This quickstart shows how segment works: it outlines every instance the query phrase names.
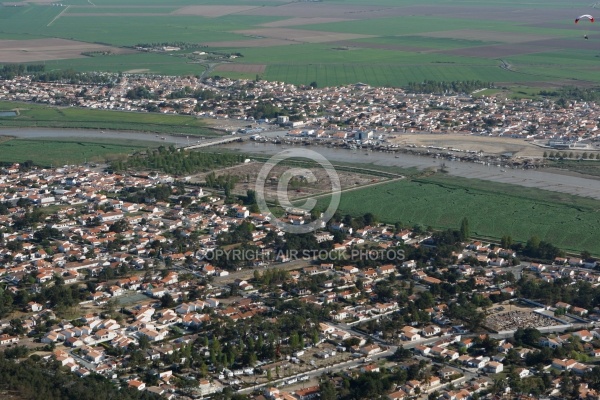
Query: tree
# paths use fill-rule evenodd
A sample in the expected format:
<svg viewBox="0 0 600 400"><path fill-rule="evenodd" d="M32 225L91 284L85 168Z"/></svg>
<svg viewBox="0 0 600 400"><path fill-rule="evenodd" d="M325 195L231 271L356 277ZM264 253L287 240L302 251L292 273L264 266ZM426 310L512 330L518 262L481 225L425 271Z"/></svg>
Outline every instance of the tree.
<svg viewBox="0 0 600 400"><path fill-rule="evenodd" d="M435 392L430 393L428 397L428 400L435 400L439 399L440 395L441 394L437 391L433 391Z"/></svg>
<svg viewBox="0 0 600 400"><path fill-rule="evenodd" d="M500 246L504 249L508 249L512 246L513 242L512 241L512 237L509 235L504 235L506 236L502 236Z"/></svg>
<svg viewBox="0 0 600 400"><path fill-rule="evenodd" d="M538 252L540 245L540 240L537 236L533 235L527 242L524 251L524 253L528 255L531 254L532 256Z"/></svg>
<svg viewBox="0 0 600 400"><path fill-rule="evenodd" d="M147 335L140 335L139 339L138 340L138 344L141 349L148 349L150 346L150 341Z"/></svg>
<svg viewBox="0 0 600 400"><path fill-rule="evenodd" d="M519 344L538 345L541 337L541 332L534 328L518 328L514 334L514 338L518 345Z"/></svg>
<svg viewBox="0 0 600 400"><path fill-rule="evenodd" d="M312 341L313 345L314 345L318 344L320 339L319 334L319 333L316 329L314 332L313 330L312 339L311 337Z"/></svg>
<svg viewBox="0 0 600 400"><path fill-rule="evenodd" d="M365 226L371 226L376 224L377 223L377 219L374 214L373 214L369 212L363 215L363 222Z"/></svg>
<svg viewBox="0 0 600 400"><path fill-rule="evenodd" d="M320 399L323 400L335 400L338 398L336 390L334 384L327 378L321 382L319 386L320 392Z"/></svg>
<svg viewBox="0 0 600 400"><path fill-rule="evenodd" d="M469 222L467 218L465 216L461 222L460 233L461 241L463 241L467 240L470 236L470 231Z"/></svg>
<svg viewBox="0 0 600 400"><path fill-rule="evenodd" d="M393 360L398 361L403 361L411 357L412 354L410 350L406 349L401 345L400 345L392 356Z"/></svg>
<svg viewBox="0 0 600 400"><path fill-rule="evenodd" d="M582 260L587 260L591 258L591 253L589 251L585 250L583 252L582 250L580 257L581 255Z"/></svg>
<svg viewBox="0 0 600 400"><path fill-rule="evenodd" d="M172 296L168 293L165 294L165 295L160 298L161 304L163 308L170 308L174 306L175 306L176 303Z"/></svg>
<svg viewBox="0 0 600 400"><path fill-rule="evenodd" d="M108 300L103 307L104 311L109 315L112 317L112 314L115 312L117 303L116 300L112 299L110 300Z"/></svg>

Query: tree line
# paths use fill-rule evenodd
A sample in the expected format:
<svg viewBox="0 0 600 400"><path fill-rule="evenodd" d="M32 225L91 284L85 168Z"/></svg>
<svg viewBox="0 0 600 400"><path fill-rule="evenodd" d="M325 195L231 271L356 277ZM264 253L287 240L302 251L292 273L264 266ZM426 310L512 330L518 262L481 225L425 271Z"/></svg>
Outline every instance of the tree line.
<svg viewBox="0 0 600 400"><path fill-rule="evenodd" d="M567 102L572 100L589 102L592 101L596 101L600 100L600 88L565 87L554 90L542 90L538 93L542 96L558 97L557 104L563 106L567 104Z"/></svg>
<svg viewBox="0 0 600 400"><path fill-rule="evenodd" d="M66 82L74 84L91 83L110 83L114 79L108 74L102 74L77 72L71 69L63 70L46 71L44 64L4 64L0 70L0 79L13 79L19 76L30 75L33 82Z"/></svg>
<svg viewBox="0 0 600 400"><path fill-rule="evenodd" d="M12 79L16 77L16 76L20 76L25 74L43 72L45 69L45 65L41 64L33 64L29 65L23 64L7 64L2 66L0 70L0 79Z"/></svg>
<svg viewBox="0 0 600 400"><path fill-rule="evenodd" d="M161 146L158 149L145 154L136 154L124 161L120 160L113 162L112 167L114 171L123 171L128 169L137 170L155 170L174 175L182 175L211 170L217 168L229 167L244 162L245 155L231 154L179 151L172 146L168 148Z"/></svg>
<svg viewBox="0 0 600 400"><path fill-rule="evenodd" d="M70 372L64 371L57 362L42 362L39 356L34 355L20 362L7 358L3 351L0 355L0 389L18 393L18 397L29 400L108 400L117 398L121 400L157 400L161 397L146 391L141 392L137 390L124 387L119 389L108 380L100 375L94 374L84 378L80 378Z"/></svg>

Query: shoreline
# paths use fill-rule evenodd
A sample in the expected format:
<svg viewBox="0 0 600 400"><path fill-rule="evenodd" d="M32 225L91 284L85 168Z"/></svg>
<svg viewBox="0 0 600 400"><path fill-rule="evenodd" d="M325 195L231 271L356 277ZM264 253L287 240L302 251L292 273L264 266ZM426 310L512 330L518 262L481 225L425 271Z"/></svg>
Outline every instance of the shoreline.
<svg viewBox="0 0 600 400"><path fill-rule="evenodd" d="M439 168L444 163L448 174L459 177L470 179L470 178L531 188L536 188L553 192L565 193L600 200L600 180L585 176L577 176L557 172L548 168L536 169L520 169L510 168L505 170L495 166L459 161L449 161L428 156L421 156L401 153L397 155L383 152L353 151L348 149L334 148L312 145L310 149L319 153L332 162L369 164L382 167L416 168L420 170L425 170L429 168ZM259 143L246 141L240 144L218 146L218 148L231 150L251 155L274 155L289 147L271 143ZM292 148L303 148L299 145Z"/></svg>
<svg viewBox="0 0 600 400"><path fill-rule="evenodd" d="M375 151L355 151L339 148L329 148L325 146L313 145L309 148L320 153L331 161L367 164L384 167L416 168L422 170L440 167L443 163L450 175L536 188L557 192L568 193L600 200L600 178L571 171L562 170L557 168L523 169L511 168L503 169L493 166L461 161L451 161L426 155L418 155L402 153L397 154ZM148 141L183 147L199 143L202 139L183 134L155 134L148 132L140 132L94 129L28 128L0 128L0 136L7 136L19 139L64 139L68 138L87 139L111 139ZM261 155L274 155L288 147L304 148L300 145L280 145L272 143L262 143L246 140L244 142L215 146L217 148L232 150L243 153ZM284 131L270 131L268 136L281 135Z"/></svg>

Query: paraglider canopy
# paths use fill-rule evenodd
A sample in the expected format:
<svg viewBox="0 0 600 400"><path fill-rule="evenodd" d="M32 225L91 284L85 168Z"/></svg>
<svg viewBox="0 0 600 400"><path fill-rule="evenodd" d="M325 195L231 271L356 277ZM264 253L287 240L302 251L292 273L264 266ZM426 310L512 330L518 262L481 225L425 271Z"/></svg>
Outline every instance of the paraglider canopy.
<svg viewBox="0 0 600 400"><path fill-rule="evenodd" d="M586 14L584 15L582 15L575 19L575 23L577 24L581 19L587 19L591 22L593 23L594 21L594 17L592 15Z"/></svg>

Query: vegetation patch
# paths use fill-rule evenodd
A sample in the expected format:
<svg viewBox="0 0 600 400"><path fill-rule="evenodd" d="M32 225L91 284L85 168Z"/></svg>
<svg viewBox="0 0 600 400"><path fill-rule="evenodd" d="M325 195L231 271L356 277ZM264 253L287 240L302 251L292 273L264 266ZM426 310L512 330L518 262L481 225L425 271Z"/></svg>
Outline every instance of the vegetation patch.
<svg viewBox="0 0 600 400"><path fill-rule="evenodd" d="M144 142L129 140L104 140L100 139L88 140L78 138L69 140L57 139L19 139L0 141L0 162L5 163L31 161L36 165L47 167L68 164L80 164L86 162L100 162L122 158L131 153L142 151L159 146L159 142Z"/></svg>
<svg viewBox="0 0 600 400"><path fill-rule="evenodd" d="M67 128L104 129L127 131L166 133L180 133L188 135L196 135L209 136L217 134L207 127L203 121L192 116L166 115L155 113L139 113L73 108L64 108L45 106L27 103L0 102L0 109L12 109L19 108L19 116L0 119L0 127L34 127Z"/></svg>
<svg viewBox="0 0 600 400"><path fill-rule="evenodd" d="M366 212L371 212L390 224L399 221L405 226L418 224L442 229L456 227L465 216L472 222L471 231L474 236L498 239L507 234L517 241L524 242L534 236L568 251L580 252L586 250L600 255L600 245L597 240L600 229L600 202L592 199L505 184L439 175L399 181L343 193L339 208L340 212L355 215L362 215ZM318 201L321 207L327 207L328 199Z"/></svg>

